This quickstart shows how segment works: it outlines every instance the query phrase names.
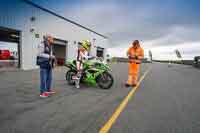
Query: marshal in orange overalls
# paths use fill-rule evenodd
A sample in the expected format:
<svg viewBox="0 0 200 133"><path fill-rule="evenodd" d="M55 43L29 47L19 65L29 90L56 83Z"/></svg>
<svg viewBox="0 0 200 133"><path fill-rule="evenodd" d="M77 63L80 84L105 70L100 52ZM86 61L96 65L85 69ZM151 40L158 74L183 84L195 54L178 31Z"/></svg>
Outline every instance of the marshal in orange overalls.
<svg viewBox="0 0 200 133"><path fill-rule="evenodd" d="M144 50L141 48L138 40L136 40L133 42L133 46L129 48L127 52L127 56L129 57L129 72L128 79L126 85L127 86L135 86L137 83L138 79L138 75L141 62L141 58L142 60L144 56Z"/></svg>

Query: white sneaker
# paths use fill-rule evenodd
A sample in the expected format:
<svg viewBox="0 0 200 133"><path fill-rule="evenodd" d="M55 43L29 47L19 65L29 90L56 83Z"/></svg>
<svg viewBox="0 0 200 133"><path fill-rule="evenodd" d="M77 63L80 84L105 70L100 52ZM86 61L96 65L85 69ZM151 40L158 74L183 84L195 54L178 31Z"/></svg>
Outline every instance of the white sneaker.
<svg viewBox="0 0 200 133"><path fill-rule="evenodd" d="M80 87L80 85L76 85L76 88L79 89Z"/></svg>
<svg viewBox="0 0 200 133"><path fill-rule="evenodd" d="M80 80L76 80L75 83L76 88L79 89L80 88L79 81Z"/></svg>

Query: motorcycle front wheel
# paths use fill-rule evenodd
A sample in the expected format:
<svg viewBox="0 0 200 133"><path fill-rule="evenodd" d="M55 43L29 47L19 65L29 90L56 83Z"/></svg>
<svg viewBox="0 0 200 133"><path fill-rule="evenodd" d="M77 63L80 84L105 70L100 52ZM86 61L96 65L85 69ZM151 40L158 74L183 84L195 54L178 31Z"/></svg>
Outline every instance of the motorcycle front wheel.
<svg viewBox="0 0 200 133"><path fill-rule="evenodd" d="M73 80L73 76L76 76L76 72L74 71L69 70L66 74L66 79L69 85L75 85L75 81Z"/></svg>
<svg viewBox="0 0 200 133"><path fill-rule="evenodd" d="M96 81L98 86L103 89L110 89L112 86L114 82L113 76L109 73L107 72L105 72L101 74L97 77Z"/></svg>

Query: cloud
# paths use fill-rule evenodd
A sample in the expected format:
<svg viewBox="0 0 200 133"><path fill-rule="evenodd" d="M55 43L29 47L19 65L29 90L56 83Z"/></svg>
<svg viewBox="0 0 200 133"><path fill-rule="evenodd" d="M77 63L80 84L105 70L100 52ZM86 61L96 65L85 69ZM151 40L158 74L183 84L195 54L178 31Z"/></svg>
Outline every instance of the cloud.
<svg viewBox="0 0 200 133"><path fill-rule="evenodd" d="M153 58L156 59L168 60L166 59L176 60L178 59L175 53L175 49L176 50L178 49L182 55L183 59L190 59L190 60L194 58L194 56L198 56L199 54L200 46L200 42L184 42L186 43L172 45L170 46L160 46L149 49L147 50L151 50L153 54Z"/></svg>
<svg viewBox="0 0 200 133"><path fill-rule="evenodd" d="M56 4L48 4L51 3L56 3L51 0L45 3L45 1L43 0L43 4L55 11L56 11L70 19L71 19L98 32L110 37L110 43L111 41L110 50L112 54L117 56L116 51L125 51L129 46L133 39L137 39L141 41L143 47L148 50L148 49L165 46L172 47L170 46L178 45L184 48L184 45L189 45L195 43L195 45L199 45L200 39L199 35L200 27L200 17L199 13L200 11L199 4L200 6L200 1L194 0L187 1L179 0L168 0L164 1L150 0L142 0L138 1L134 0L103 0L99 1L89 0L75 0L74 2L70 1L67 2L64 0ZM199 46L196 51L200 51ZM188 53L192 54L192 50Z"/></svg>

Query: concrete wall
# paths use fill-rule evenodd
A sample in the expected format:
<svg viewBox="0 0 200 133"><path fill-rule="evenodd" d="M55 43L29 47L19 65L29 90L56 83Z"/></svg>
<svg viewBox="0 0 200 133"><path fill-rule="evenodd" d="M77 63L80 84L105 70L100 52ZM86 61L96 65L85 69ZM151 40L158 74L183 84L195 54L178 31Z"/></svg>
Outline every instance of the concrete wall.
<svg viewBox="0 0 200 133"><path fill-rule="evenodd" d="M59 39L66 40L68 41L68 50L67 55L68 59L72 59L76 58L77 44L73 44L75 40L77 42L82 40L83 39L88 39L92 41L93 37L94 38L96 39L95 44L104 48L108 46L107 40L100 36L94 33L79 27L78 26L68 22L39 9L32 6L20 0L13 0L11 1L5 1L1 2L0 7L0 26L3 27L15 29L21 31L21 55L22 69L29 69L38 68L35 64L36 60L37 50L38 45L42 40L42 36L48 34L49 34ZM31 17L35 17L35 21L31 21ZM35 34L39 34L39 38L35 38ZM93 53L95 54L96 49L92 49ZM34 29L34 31L30 32L31 29Z"/></svg>

